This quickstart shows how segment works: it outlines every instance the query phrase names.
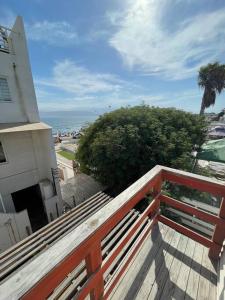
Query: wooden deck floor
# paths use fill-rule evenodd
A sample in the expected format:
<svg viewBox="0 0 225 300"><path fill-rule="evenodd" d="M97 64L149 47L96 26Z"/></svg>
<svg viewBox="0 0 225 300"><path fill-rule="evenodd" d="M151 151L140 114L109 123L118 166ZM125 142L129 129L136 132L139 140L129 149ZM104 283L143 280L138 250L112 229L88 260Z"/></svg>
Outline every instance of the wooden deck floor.
<svg viewBox="0 0 225 300"><path fill-rule="evenodd" d="M119 300L123 299L127 300L136 299L140 300L149 299L164 299L162 300L174 299L178 300L183 299L208 299L212 300L216 299L216 288L217 280L216 263L211 261L208 257L208 249L196 242L179 233L165 225L160 223L155 225L152 231L131 263L124 276L120 281L112 292L110 298L112 300Z"/></svg>

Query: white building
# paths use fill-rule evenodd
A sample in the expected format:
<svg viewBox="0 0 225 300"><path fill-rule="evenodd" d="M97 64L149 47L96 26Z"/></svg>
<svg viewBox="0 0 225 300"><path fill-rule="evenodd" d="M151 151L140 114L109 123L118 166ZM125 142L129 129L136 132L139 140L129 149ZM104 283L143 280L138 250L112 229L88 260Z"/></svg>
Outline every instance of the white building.
<svg viewBox="0 0 225 300"><path fill-rule="evenodd" d="M16 21L12 29L8 29L4 27L0 26L0 251L23 238L32 231L36 230L58 216L62 213L62 207L61 194L57 174L57 164L52 139L51 127L45 124L40 122L27 48L23 22L21 17L17 17Z"/></svg>

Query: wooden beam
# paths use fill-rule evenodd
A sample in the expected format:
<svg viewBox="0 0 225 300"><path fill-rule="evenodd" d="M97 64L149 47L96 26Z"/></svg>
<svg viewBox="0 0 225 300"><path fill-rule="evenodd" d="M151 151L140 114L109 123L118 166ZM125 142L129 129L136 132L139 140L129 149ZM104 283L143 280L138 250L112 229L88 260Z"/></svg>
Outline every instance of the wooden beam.
<svg viewBox="0 0 225 300"><path fill-rule="evenodd" d="M199 201L197 200L189 199L185 197L183 197L182 196L181 201L197 208L213 214L216 215L220 214L219 213L219 208L213 206Z"/></svg>
<svg viewBox="0 0 225 300"><path fill-rule="evenodd" d="M209 256L215 259L217 259L219 256L223 246L223 243L225 239L225 198L222 198L221 204L220 207L219 216L223 222L222 224L217 224L215 227L214 232L212 238L213 244L210 249L209 252Z"/></svg>
<svg viewBox="0 0 225 300"><path fill-rule="evenodd" d="M201 191L210 193L217 196L221 196L224 197L225 195L225 184L220 182L221 181L214 180L208 177L202 176L195 174L178 170L173 169L164 167L162 167L162 176L163 180L165 180L179 184L190 187L190 188L199 190Z"/></svg>
<svg viewBox="0 0 225 300"><path fill-rule="evenodd" d="M91 276L92 275L101 268L102 260L101 245L101 241L100 241L93 245L91 250L90 252L85 259L86 263L87 272L88 276ZM104 291L104 283L103 276L100 276L98 281L95 285L90 291L90 299L93 300L97 300L102 299Z"/></svg>
<svg viewBox="0 0 225 300"><path fill-rule="evenodd" d="M104 263L102 268L105 270L109 267L116 257L131 238L134 234L141 226L146 220L150 212L155 211L155 209L158 205L159 201L158 199L155 199L146 209L138 218L135 222L130 228L120 241L119 243L112 253L109 254L105 263ZM153 220L158 218L155 217L157 216L156 214L153 219Z"/></svg>
<svg viewBox="0 0 225 300"><path fill-rule="evenodd" d="M219 217L204 211L198 209L192 206L182 202L174 199L165 195L162 195L162 193L159 197L160 201L161 201L171 206L190 214L194 215L199 218L210 223L217 224L221 224L219 225L225 226L225 221L223 220Z"/></svg>
<svg viewBox="0 0 225 300"><path fill-rule="evenodd" d="M225 198L223 197L221 201L220 209L219 213L219 217L225 219Z"/></svg>
<svg viewBox="0 0 225 300"><path fill-rule="evenodd" d="M124 236L117 246L109 256L105 263L101 266L101 255L100 251L93 248L97 244L99 245L104 238L153 187L155 194L159 195L162 180L167 180L181 184L217 195L225 197L225 186L219 182L205 177L160 166L156 166L108 204L66 235L60 239L53 245L41 253L30 262L11 276L0 285L0 293L2 298L42 299L48 297L52 292L75 267L84 259L86 260L89 272L89 278L82 288L79 294L81 298L87 294L101 282L100 289L93 293L93 297L98 298L102 296L102 277L104 272L110 265L126 244L138 229L146 220L147 216L159 207L159 198L153 202L135 222ZM225 213L225 207L221 206L221 216L218 217L199 210L198 209L183 203L181 204L177 201L168 197L163 199L170 203L170 205L180 209L195 215L209 222L216 223L218 227L224 225L223 217ZM215 241L212 241L201 235L163 216L158 216L158 220L175 229L185 235L208 247L214 246L217 252L220 246ZM94 262L94 257L97 257L96 262ZM32 241L28 239L28 243ZM127 259L132 259L132 256ZM156 219L154 216L154 223Z"/></svg>
<svg viewBox="0 0 225 300"><path fill-rule="evenodd" d="M149 223L139 237L133 246L132 245L131 253L129 253L129 257L128 257L116 276L113 280L109 287L108 287L103 299L105 300L108 299L109 296L111 292L116 285L117 283L124 273L129 265L131 261L134 257L138 250L141 246L145 240L152 228L156 221L156 219Z"/></svg>
<svg viewBox="0 0 225 300"><path fill-rule="evenodd" d="M80 211L79 213L67 220L62 224L51 230L43 236L30 241L30 245L28 248L28 245L21 250L21 252L17 251L17 255L11 257L13 258L7 260L5 264L0 265L0 280L19 266L25 261L27 261L43 249L52 244L54 240L55 240L70 230L86 220L92 214L97 211L98 208L102 207L106 201L110 200L110 196L106 196L99 200L101 201L96 201L95 205L93 204L85 210Z"/></svg>
<svg viewBox="0 0 225 300"><path fill-rule="evenodd" d="M111 258L107 259L106 263L104 264L100 270L99 270L91 277L89 279L83 287L76 297L80 300L86 299L85 298L88 294L91 288L96 285L99 279L104 273L110 265L112 260L114 259L116 254L119 253L121 246L124 242L126 238L127 241L127 237L125 237L125 238L115 250L111 256ZM115 279L115 282L110 284L112 285L107 292L103 299L107 299L108 296L112 289L124 272L127 267L129 263L132 259L137 251L140 247L144 240L147 235L152 228L156 221L157 223L156 217L149 223L149 224L141 235L141 236L134 250L130 255L126 263Z"/></svg>
<svg viewBox="0 0 225 300"><path fill-rule="evenodd" d="M88 280L85 284L82 289L77 296L77 299L85 299L85 298L89 293L98 283L105 272L110 266L122 250L125 245L127 244L134 234L141 226L147 219L148 214L153 211L156 209L154 208L158 206L159 199L158 201L158 198L151 203L139 217L123 237L119 242L115 249L114 249L112 253L111 252L104 263L103 262L102 268L95 272ZM156 221L156 216L155 216L151 223L150 229L153 225Z"/></svg>
<svg viewBox="0 0 225 300"><path fill-rule="evenodd" d="M113 227L117 225L126 214L143 198L158 181L161 175L161 167L156 166L114 199L84 222L70 232L56 243L36 257L28 264L8 278L0 287L0 293L3 298L16 298L35 299L35 297L44 298L48 296L54 289L88 254L92 246L96 241L101 240L110 232Z"/></svg>
<svg viewBox="0 0 225 300"><path fill-rule="evenodd" d="M201 244L209 248L210 247L212 246L213 242L209 239L197 233L190 229L183 226L182 225L175 222L170 219L166 218L165 216L159 215L158 218L159 221L174 229L183 234L187 236Z"/></svg>
<svg viewBox="0 0 225 300"><path fill-rule="evenodd" d="M60 225L64 224L65 221L69 219L74 215L75 215L80 212L83 208L86 208L90 206L91 202L97 201L99 197L101 197L100 192L90 198L86 200L81 204L65 214L64 214L47 225L43 227L31 235L19 242L2 253L0 255L0 264L1 264L7 260L11 256L17 254L15 253L20 253L28 246L34 244L34 242L42 237L46 237L47 234L55 228L59 226Z"/></svg>

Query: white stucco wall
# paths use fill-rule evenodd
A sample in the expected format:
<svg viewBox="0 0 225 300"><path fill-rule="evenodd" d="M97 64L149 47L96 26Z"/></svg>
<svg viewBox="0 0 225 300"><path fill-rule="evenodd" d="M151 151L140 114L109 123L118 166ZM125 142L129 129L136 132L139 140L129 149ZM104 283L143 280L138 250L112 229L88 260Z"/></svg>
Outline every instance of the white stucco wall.
<svg viewBox="0 0 225 300"><path fill-rule="evenodd" d="M59 215L59 210L63 208L59 207L58 200L59 199L55 196L45 200L45 204L46 208L48 221L50 222L56 219Z"/></svg>
<svg viewBox="0 0 225 300"><path fill-rule="evenodd" d="M31 71L28 54L23 24L21 17L18 17L12 29L13 30L10 35L10 53L0 52L0 77L4 77L7 79L10 91L12 102L0 102L0 112L5 112L0 114L0 123L32 122L39 122L39 117L36 99Z"/></svg>
<svg viewBox="0 0 225 300"><path fill-rule="evenodd" d="M29 232L32 233L31 225L29 219L28 215L26 210L20 212L19 213L13 214L0 213L0 252L1 252L18 242L22 239L26 238L28 235L26 228L27 227L29 228Z"/></svg>
<svg viewBox="0 0 225 300"><path fill-rule="evenodd" d="M56 177L53 178L52 169L57 169L56 159L53 144L51 128L47 126L41 126L36 99L27 48L23 22L21 17L17 17L16 21L9 36L9 53L0 51L0 77L7 79L9 88L11 101L0 101L0 139L8 162L0 164L0 194L1 198L0 209L0 222L4 220L7 213L15 213L14 205L11 194L15 192L37 184L41 186L43 182L47 182L50 189L45 189L41 188L42 199L49 221L50 219L50 212L56 218L56 203L60 214L62 213L62 203L60 187ZM0 240L4 239L5 231L4 227L0 233ZM57 197L54 192L54 181L56 185ZM51 188L53 193L48 193ZM32 128L28 127L32 124ZM23 227L22 223L19 227ZM18 224L21 224L19 219Z"/></svg>
<svg viewBox="0 0 225 300"><path fill-rule="evenodd" d="M51 147L51 130L44 129L32 132L11 133L5 134L0 134L0 140L2 143L7 160L7 163L1 164L0 167L0 190L6 210L11 212L15 211L11 196L12 193L17 191L39 183L40 181L48 179L53 184L53 179L51 171L51 168L56 168L57 166Z"/></svg>
<svg viewBox="0 0 225 300"><path fill-rule="evenodd" d="M73 161L63 160L63 156L62 159L58 153L57 155L57 160L58 168L60 169L63 174L63 178L64 182L67 182L68 179L73 178L74 178L74 172L72 162Z"/></svg>

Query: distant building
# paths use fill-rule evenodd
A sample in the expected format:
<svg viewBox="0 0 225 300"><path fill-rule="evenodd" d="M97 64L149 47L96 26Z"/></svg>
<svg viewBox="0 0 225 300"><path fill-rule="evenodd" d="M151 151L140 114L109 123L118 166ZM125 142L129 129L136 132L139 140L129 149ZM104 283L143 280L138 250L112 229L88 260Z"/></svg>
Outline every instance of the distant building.
<svg viewBox="0 0 225 300"><path fill-rule="evenodd" d="M0 239L4 244L0 243L0 251L23 238L31 232L36 230L54 219L62 213L62 202L57 170L57 164L53 144L51 127L45 124L40 122L39 115L29 60L24 29L23 22L21 17L17 17L16 22L11 30L0 25ZM9 235L10 239L6 240Z"/></svg>
<svg viewBox="0 0 225 300"><path fill-rule="evenodd" d="M223 125L220 125L213 127L209 130L208 135L209 138L212 139L221 139L225 138L225 126Z"/></svg>

